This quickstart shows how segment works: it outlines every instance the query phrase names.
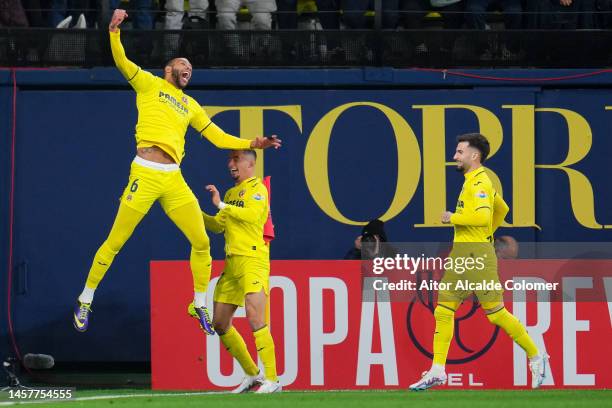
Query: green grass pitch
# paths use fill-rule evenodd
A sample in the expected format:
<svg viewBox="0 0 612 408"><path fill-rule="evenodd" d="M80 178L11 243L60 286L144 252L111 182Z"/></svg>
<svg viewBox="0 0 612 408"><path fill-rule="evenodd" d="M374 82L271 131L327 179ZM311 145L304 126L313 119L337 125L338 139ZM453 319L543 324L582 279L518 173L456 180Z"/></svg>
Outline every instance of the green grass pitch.
<svg viewBox="0 0 612 408"><path fill-rule="evenodd" d="M298 408L305 407L328 408L347 408L436 407L468 408L488 407L496 408L513 407L558 408L571 407L612 407L612 390L514 390L510 391L492 390L431 390L423 392L395 391L348 391L286 392L270 395L247 394L237 395L214 393L210 394L196 393L175 393L146 391L142 390L99 390L77 391L75 400L45 403L29 403L21 400L20 406L31 405L35 407L111 407L115 408L160 407L181 407L266 408ZM14 403L3 397L0 406Z"/></svg>

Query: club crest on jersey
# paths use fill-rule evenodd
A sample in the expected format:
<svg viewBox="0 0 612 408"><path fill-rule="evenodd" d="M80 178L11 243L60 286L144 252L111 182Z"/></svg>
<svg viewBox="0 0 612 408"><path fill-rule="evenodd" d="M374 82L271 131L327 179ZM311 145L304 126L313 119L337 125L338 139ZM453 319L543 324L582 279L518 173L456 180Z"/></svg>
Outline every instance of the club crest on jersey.
<svg viewBox="0 0 612 408"><path fill-rule="evenodd" d="M259 193L257 193L253 195L253 199L258 200L256 201L261 201L263 198L263 196Z"/></svg>
<svg viewBox="0 0 612 408"><path fill-rule="evenodd" d="M238 193L239 197L243 198L242 197L244 196L245 192L244 188L243 190L242 190Z"/></svg>
<svg viewBox="0 0 612 408"><path fill-rule="evenodd" d="M480 191L476 194L477 197L482 199L487 197L486 191L482 190Z"/></svg>
<svg viewBox="0 0 612 408"><path fill-rule="evenodd" d="M181 100L182 100L183 103L188 104L188 100L186 96L183 96Z"/></svg>

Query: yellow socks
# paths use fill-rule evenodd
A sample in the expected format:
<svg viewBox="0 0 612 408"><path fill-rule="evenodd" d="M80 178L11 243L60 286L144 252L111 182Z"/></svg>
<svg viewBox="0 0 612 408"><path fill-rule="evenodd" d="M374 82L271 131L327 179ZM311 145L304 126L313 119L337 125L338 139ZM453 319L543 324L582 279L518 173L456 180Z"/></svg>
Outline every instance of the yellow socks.
<svg viewBox="0 0 612 408"><path fill-rule="evenodd" d="M259 370L248 351L247 347L242 337L234 327L230 326L229 330L224 334L219 336L226 349L239 363L247 375L254 376L258 374Z"/></svg>
<svg viewBox="0 0 612 408"><path fill-rule="evenodd" d="M275 349L274 343L268 326L267 325L253 332L255 338L255 342L258 353L264 366L264 372L266 379L274 382L278 381L276 368Z"/></svg>
<svg viewBox="0 0 612 408"><path fill-rule="evenodd" d="M454 326L454 310L451 309L440 304L435 308L434 315L436 324L435 328L433 344L433 364L445 365L451 341L453 336Z"/></svg>
<svg viewBox="0 0 612 408"><path fill-rule="evenodd" d="M117 252L112 250L106 240L97 251L93 260L86 282L86 287L93 289L96 289L112 263Z"/></svg>
<svg viewBox="0 0 612 408"><path fill-rule="evenodd" d="M502 328L520 347L524 349L527 354L528 358L532 358L538 354L538 350L535 344L527 332L525 328L518 319L504 308L486 315L490 322Z"/></svg>
<svg viewBox="0 0 612 408"><path fill-rule="evenodd" d="M197 251L192 248L190 258L190 264L192 272L194 284L194 292L206 292L211 274L211 264L212 260L209 249Z"/></svg>

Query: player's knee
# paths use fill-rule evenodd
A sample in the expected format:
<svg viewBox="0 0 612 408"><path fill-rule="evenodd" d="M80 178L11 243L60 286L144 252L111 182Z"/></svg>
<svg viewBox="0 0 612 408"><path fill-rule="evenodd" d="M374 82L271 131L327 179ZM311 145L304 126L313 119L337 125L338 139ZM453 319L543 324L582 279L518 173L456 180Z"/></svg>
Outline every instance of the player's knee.
<svg viewBox="0 0 612 408"><path fill-rule="evenodd" d="M253 307L249 307L247 304L246 309L247 319L252 330L254 331L258 330L266 325L264 313L260 312Z"/></svg>
<svg viewBox="0 0 612 408"><path fill-rule="evenodd" d="M249 324L252 330L252 331L256 331L262 328L267 325L266 324L265 319L261 318L258 316L248 317Z"/></svg>
<svg viewBox="0 0 612 408"><path fill-rule="evenodd" d="M505 309L502 304L501 308L486 310L485 308L485 314L490 323L497 325L498 325L498 323L499 319L506 315L507 311Z"/></svg>
<svg viewBox="0 0 612 408"><path fill-rule="evenodd" d="M210 251L210 241L207 235L205 234L201 234L203 235L197 237L193 239L192 240L191 244L194 251L199 252L203 252Z"/></svg>
<svg viewBox="0 0 612 408"><path fill-rule="evenodd" d="M501 309L505 309L503 303L497 302L481 302L481 306L485 314L490 322L495 324L497 317L503 314Z"/></svg>
<svg viewBox="0 0 612 408"><path fill-rule="evenodd" d="M230 321L226 321L216 320L213 318L213 325L214 329L218 335L222 335L226 333L229 329L231 327L231 323Z"/></svg>

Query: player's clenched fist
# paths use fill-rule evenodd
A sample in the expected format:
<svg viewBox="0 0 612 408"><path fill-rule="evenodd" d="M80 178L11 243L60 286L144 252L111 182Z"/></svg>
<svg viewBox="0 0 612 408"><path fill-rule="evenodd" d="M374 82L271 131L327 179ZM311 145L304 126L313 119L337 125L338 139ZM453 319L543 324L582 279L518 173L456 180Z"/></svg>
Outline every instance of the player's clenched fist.
<svg viewBox="0 0 612 408"><path fill-rule="evenodd" d="M126 11L122 9L116 9L113 14L109 26L109 31L113 32L117 31L118 27L128 15Z"/></svg>

